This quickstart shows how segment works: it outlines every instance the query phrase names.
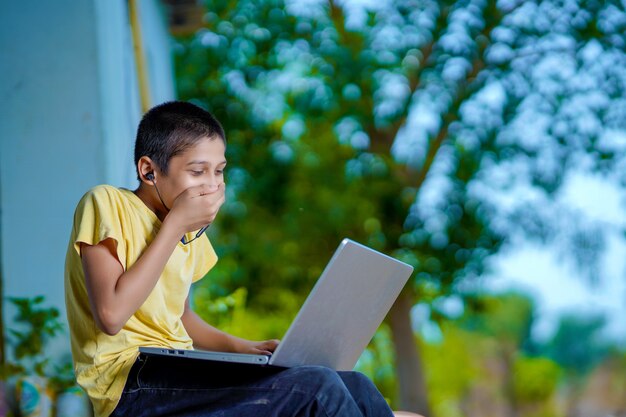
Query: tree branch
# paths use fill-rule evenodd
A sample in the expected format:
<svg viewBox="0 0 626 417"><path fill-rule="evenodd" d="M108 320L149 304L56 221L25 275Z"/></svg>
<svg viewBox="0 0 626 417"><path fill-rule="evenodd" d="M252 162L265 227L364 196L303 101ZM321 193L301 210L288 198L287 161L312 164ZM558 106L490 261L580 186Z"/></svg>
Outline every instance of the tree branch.
<svg viewBox="0 0 626 417"><path fill-rule="evenodd" d="M464 81L459 84L454 102L449 108L446 113L442 115L442 125L439 131L429 142L427 151L424 163L411 185L419 189L423 184L434 162L436 156L448 135L450 125L459 119L459 111L462 104L484 85L485 78L480 79L480 74L486 67L485 52L492 43L491 37L493 29L500 25L505 15L511 13L524 3L520 2L504 13L497 9L496 0L491 0L486 7L489 11L484 15L490 15L495 17L492 19L485 19L485 26L481 32L477 35L476 40L478 47L471 69L467 74Z"/></svg>
<svg viewBox="0 0 626 417"><path fill-rule="evenodd" d="M372 123L367 131L371 141L371 151L378 154L389 154L392 146L400 128L405 124L408 116L412 97L421 84L421 79L424 72L428 69L434 67L435 63L432 59L433 52L437 43L441 37L447 26L447 20L452 6L448 6L443 9L437 19L432 39L420 48L420 53L422 58L419 66L416 71L407 75L409 83L409 94L407 99L403 105L400 117L389 126L382 129L377 129ZM373 107L371 113L374 114Z"/></svg>

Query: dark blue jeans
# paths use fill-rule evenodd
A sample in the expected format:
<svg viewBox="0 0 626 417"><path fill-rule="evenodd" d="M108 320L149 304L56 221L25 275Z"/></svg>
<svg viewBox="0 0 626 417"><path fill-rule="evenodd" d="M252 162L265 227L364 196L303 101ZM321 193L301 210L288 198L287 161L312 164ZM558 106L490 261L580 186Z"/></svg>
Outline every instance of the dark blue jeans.
<svg viewBox="0 0 626 417"><path fill-rule="evenodd" d="M111 417L218 417L294 417L323 416L360 417L365 416L392 417L393 413L380 393L368 378L358 372L336 372L326 367L308 366L289 368L204 361L182 358L159 357L140 355L130 373L120 401Z"/></svg>

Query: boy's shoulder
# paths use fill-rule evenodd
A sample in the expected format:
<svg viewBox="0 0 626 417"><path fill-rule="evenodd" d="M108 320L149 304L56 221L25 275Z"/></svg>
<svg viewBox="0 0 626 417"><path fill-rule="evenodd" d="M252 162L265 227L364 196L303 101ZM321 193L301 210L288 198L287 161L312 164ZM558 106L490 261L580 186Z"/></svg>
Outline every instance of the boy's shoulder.
<svg viewBox="0 0 626 417"><path fill-rule="evenodd" d="M116 187L111 185L105 184L101 184L96 186L95 186L90 189L85 193L83 198L88 196L95 197L118 197L124 195L124 189Z"/></svg>
<svg viewBox="0 0 626 417"><path fill-rule="evenodd" d="M96 204L101 203L108 204L118 202L129 199L128 193L132 193L131 191L106 184L102 184L93 187L86 192L82 197L78 205L81 206L92 203Z"/></svg>
<svg viewBox="0 0 626 417"><path fill-rule="evenodd" d="M75 221L86 218L101 219L108 219L125 217L128 212L137 212L137 208L141 205L134 199L138 199L131 190L120 188L105 184L92 187L84 194L77 205L74 214Z"/></svg>

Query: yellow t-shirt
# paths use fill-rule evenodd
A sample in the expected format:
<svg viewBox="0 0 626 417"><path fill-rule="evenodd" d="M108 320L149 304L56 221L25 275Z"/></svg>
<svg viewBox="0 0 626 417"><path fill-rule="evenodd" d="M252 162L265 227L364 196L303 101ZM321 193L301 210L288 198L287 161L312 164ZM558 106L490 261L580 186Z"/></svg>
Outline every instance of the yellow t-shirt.
<svg viewBox="0 0 626 417"><path fill-rule="evenodd" d="M139 346L171 347L177 349L192 349L192 342L181 321L185 301L192 283L202 278L217 261L217 257L208 239L204 237L198 239L187 245L179 243L169 259L157 284L145 302L128 321L118 334L110 337L96 326L90 308L80 254L80 242L94 245L108 238L115 239L117 256L125 271L132 266L155 237L161 225L160 219L131 191L101 184L84 195L76 209L65 265L65 295L70 332L72 353L77 381L86 391L92 402L96 417L105 417L110 415L118 403L129 372L137 356Z"/></svg>

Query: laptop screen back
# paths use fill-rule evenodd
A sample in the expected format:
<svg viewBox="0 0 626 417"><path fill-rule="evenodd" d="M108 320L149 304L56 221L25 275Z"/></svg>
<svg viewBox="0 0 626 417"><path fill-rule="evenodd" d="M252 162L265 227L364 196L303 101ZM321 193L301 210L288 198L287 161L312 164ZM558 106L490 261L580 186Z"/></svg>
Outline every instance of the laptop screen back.
<svg viewBox="0 0 626 417"><path fill-rule="evenodd" d="M344 239L314 287L270 361L271 364L289 367L310 364L327 366L337 370L351 370L367 345L409 278L413 270L411 266L348 239Z"/></svg>

